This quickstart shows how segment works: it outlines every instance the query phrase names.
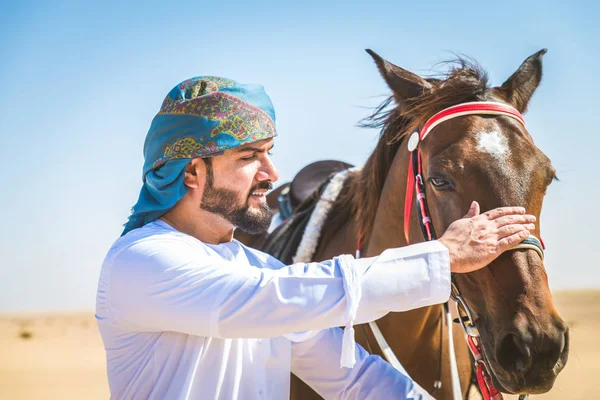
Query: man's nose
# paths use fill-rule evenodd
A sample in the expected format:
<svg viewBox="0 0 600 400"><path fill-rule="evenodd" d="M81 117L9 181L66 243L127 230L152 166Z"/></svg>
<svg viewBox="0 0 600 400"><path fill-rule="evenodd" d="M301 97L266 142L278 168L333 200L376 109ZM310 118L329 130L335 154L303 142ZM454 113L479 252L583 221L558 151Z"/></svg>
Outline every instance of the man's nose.
<svg viewBox="0 0 600 400"><path fill-rule="evenodd" d="M279 174L275 166L270 158L266 157L262 164L261 169L258 174L257 179L261 181L268 180L272 182L276 182L279 178Z"/></svg>

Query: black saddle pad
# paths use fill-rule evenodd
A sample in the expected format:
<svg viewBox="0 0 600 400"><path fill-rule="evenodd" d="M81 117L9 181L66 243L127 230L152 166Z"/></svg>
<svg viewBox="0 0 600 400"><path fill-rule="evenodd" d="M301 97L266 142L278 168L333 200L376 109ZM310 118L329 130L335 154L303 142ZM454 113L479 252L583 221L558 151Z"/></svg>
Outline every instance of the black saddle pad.
<svg viewBox="0 0 600 400"><path fill-rule="evenodd" d="M295 209L292 215L288 218L278 227L259 245L259 249L275 257L287 265L294 263L292 259L296 253L311 215L315 208L325 187L329 183L329 179L320 185L314 195L310 196Z"/></svg>

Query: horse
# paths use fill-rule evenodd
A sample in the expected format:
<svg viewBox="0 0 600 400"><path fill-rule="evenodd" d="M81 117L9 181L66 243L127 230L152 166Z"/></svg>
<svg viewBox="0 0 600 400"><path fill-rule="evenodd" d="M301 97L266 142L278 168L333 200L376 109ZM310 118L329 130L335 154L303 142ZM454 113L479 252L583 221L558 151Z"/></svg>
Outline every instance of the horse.
<svg viewBox="0 0 600 400"><path fill-rule="evenodd" d="M483 68L472 59L458 58L444 76L424 78L395 65L367 49L392 93L361 125L381 129L379 140L362 168L349 171L338 198L333 201L312 260L325 260L341 254L354 254L359 241L363 257L377 256L386 249L424 241L417 208L413 206L406 222L407 232L403 232L406 205L404 201L411 162L410 134L422 127L433 115L452 106L474 102L491 102L508 105L523 114L541 80L543 49L527 58L501 86L492 87ZM525 126L504 115L470 114L446 120L435 127L420 144L423 190L426 195L432 225L436 232L443 233L451 223L464 215L473 200L478 201L482 211L504 206L522 206L538 218L533 235L540 237L540 214L546 189L557 177L549 159L535 144ZM538 252L527 247L506 252L485 268L468 274L454 274L453 281L470 310L473 323L479 332L483 356L494 386L502 392L513 394L539 394L550 390L568 358L570 330L554 306L542 258ZM375 322L396 356L413 379L440 399L452 398L448 335L444 327L442 304L399 313L392 312ZM453 324L454 345L463 398L467 393L472 377L472 363L460 324ZM355 328L357 342L371 353L383 355L368 324ZM292 378L291 399L317 399L321 398L298 379ZM262 238L242 235L242 240L268 250L277 230ZM286 241L286 236L279 234L276 241Z"/></svg>

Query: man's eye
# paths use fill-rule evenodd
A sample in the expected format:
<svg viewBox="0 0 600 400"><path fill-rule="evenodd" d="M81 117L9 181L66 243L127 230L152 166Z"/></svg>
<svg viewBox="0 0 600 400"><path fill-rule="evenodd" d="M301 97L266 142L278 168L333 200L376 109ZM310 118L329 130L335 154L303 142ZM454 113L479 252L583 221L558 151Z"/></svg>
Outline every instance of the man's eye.
<svg viewBox="0 0 600 400"><path fill-rule="evenodd" d="M254 154L248 157L241 158L241 160L248 161L254 160L258 158L257 157L256 154Z"/></svg>

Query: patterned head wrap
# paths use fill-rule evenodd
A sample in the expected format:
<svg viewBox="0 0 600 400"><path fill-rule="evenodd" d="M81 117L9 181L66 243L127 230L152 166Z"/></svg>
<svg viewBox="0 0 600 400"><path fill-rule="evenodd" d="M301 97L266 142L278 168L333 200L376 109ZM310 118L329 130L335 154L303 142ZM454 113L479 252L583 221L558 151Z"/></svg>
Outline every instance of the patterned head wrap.
<svg viewBox="0 0 600 400"><path fill-rule="evenodd" d="M198 157L209 157L219 155L225 151L242 145L276 136L274 109L270 99L261 85L243 84L228 79L207 76L193 78L182 82L173 88L166 97L159 112L153 120L145 140L144 151L143 185L137 202L134 207L122 235L158 218L175 205L187 193L183 180L185 167L191 159Z"/></svg>

